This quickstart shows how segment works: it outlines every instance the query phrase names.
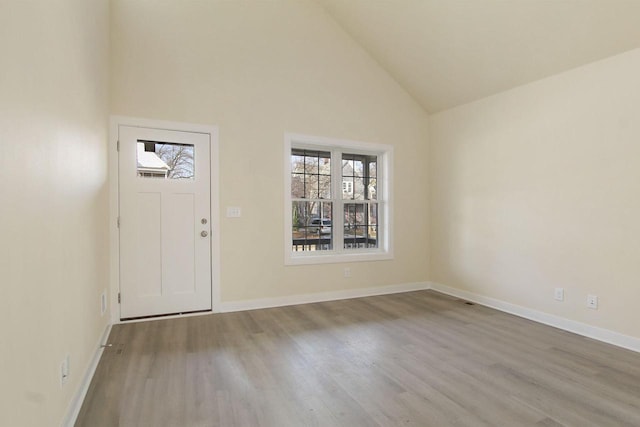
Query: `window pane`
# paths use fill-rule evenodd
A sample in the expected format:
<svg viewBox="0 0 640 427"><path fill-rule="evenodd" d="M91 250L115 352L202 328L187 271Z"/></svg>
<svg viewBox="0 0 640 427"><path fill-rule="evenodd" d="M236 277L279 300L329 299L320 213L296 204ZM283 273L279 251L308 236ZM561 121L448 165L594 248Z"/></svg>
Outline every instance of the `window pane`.
<svg viewBox="0 0 640 427"><path fill-rule="evenodd" d="M293 148L291 154L291 180L292 197L297 198L305 198L310 199L327 198L331 198L331 182L330 178L331 170L331 156L329 152L299 149Z"/></svg>
<svg viewBox="0 0 640 427"><path fill-rule="evenodd" d="M367 197L365 197L369 200L377 200L377 179L375 178L370 178L367 187Z"/></svg>
<svg viewBox="0 0 640 427"><path fill-rule="evenodd" d="M137 141L137 176L144 177L170 179L194 179L194 146L189 144L166 143L162 143L150 141Z"/></svg>
<svg viewBox="0 0 640 427"><path fill-rule="evenodd" d="M345 231L358 225L364 224L364 220L365 204L361 203L345 203L344 208L345 218L344 222L345 226Z"/></svg>
<svg viewBox="0 0 640 427"><path fill-rule="evenodd" d="M359 177L365 176L364 175L364 156L360 156L360 157L355 158L353 162L353 175Z"/></svg>
<svg viewBox="0 0 640 427"><path fill-rule="evenodd" d="M343 187L342 198L345 199L350 200L354 198L354 184L353 180L354 174L354 162L351 155L343 154L342 159L342 189Z"/></svg>
<svg viewBox="0 0 640 427"><path fill-rule="evenodd" d="M354 192L353 178L347 177L343 177L342 186L342 198L345 199L353 199L353 190Z"/></svg>
<svg viewBox="0 0 640 427"><path fill-rule="evenodd" d="M291 186L291 196L294 198L305 198L304 185L304 174L296 173L292 173Z"/></svg>
<svg viewBox="0 0 640 427"><path fill-rule="evenodd" d="M319 172L320 174L329 175L331 174L331 167L330 162L331 164L330 154L328 153L321 153L321 155L319 158ZM325 154L328 157L324 157Z"/></svg>
<svg viewBox="0 0 640 427"><path fill-rule="evenodd" d="M378 223L378 204L376 203L370 203L369 205L368 203L369 210L368 221L368 225L377 225Z"/></svg>
<svg viewBox="0 0 640 427"><path fill-rule="evenodd" d="M300 155L296 155L292 154L291 159L291 171L297 173L303 173L304 171L304 156Z"/></svg>
<svg viewBox="0 0 640 427"><path fill-rule="evenodd" d="M368 211L366 229L367 247L371 248L375 248L379 247L379 243L377 234L378 228L378 203L368 203Z"/></svg>
<svg viewBox="0 0 640 427"><path fill-rule="evenodd" d="M292 204L292 251L314 251L329 250L333 248L332 229L332 202L325 202L295 201Z"/></svg>
<svg viewBox="0 0 640 427"><path fill-rule="evenodd" d="M373 200L377 199L377 156L373 155L361 155L344 153L342 157L343 199L362 200Z"/></svg>
<svg viewBox="0 0 640 427"><path fill-rule="evenodd" d="M378 248L377 231L377 204L373 203L346 203L344 206L344 249Z"/></svg>
<svg viewBox="0 0 640 427"><path fill-rule="evenodd" d="M379 243L377 238L377 234L378 226L369 226L368 229L368 238L369 248L375 248L379 247Z"/></svg>
<svg viewBox="0 0 640 427"><path fill-rule="evenodd" d="M354 178L354 186L353 199L356 200L364 200L365 198L365 190L364 179L362 178Z"/></svg>
<svg viewBox="0 0 640 427"><path fill-rule="evenodd" d="M309 174L318 174L318 166L319 160L315 153L310 153L310 155L306 155L305 158L305 172Z"/></svg>
<svg viewBox="0 0 640 427"><path fill-rule="evenodd" d="M305 191L304 198L314 199L318 199L318 175L305 174Z"/></svg>
<svg viewBox="0 0 640 427"><path fill-rule="evenodd" d="M356 226L355 233L355 237L361 238L366 236L366 227L364 226Z"/></svg>
<svg viewBox="0 0 640 427"><path fill-rule="evenodd" d="M366 199L371 200L377 200L377 156L369 156L367 163L367 169L365 175Z"/></svg>
<svg viewBox="0 0 640 427"><path fill-rule="evenodd" d="M342 173L343 177L350 177L354 176L353 173L353 161L352 159L348 159L346 155L343 155L342 166Z"/></svg>
<svg viewBox="0 0 640 427"><path fill-rule="evenodd" d="M318 198L323 199L331 199L331 175L319 175L319 181L318 185L319 189L319 193Z"/></svg>

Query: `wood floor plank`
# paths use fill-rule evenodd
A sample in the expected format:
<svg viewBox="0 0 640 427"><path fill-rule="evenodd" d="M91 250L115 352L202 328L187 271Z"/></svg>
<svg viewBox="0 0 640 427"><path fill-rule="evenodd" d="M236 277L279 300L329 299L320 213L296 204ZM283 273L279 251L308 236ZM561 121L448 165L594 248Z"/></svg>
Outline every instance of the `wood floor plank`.
<svg viewBox="0 0 640 427"><path fill-rule="evenodd" d="M603 343L431 291L409 293L233 313L115 325L108 340L112 347L105 349L75 425L95 427L127 426L209 427L390 426L478 427L487 426L640 426L640 354Z"/></svg>

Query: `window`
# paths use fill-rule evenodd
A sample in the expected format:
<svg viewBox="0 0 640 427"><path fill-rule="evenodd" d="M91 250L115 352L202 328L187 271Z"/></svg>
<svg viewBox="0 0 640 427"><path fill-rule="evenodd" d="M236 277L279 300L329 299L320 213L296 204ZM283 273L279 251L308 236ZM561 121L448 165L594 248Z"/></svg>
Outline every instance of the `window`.
<svg viewBox="0 0 640 427"><path fill-rule="evenodd" d="M286 236L285 263L292 264L361 261L392 258L391 239L389 186L391 170L392 148L386 145L364 143L288 134L285 139L286 168L285 173L285 232Z"/></svg>
<svg viewBox="0 0 640 427"><path fill-rule="evenodd" d="M137 145L137 174L139 177L172 179L194 179L194 146L189 144L165 143L138 140Z"/></svg>

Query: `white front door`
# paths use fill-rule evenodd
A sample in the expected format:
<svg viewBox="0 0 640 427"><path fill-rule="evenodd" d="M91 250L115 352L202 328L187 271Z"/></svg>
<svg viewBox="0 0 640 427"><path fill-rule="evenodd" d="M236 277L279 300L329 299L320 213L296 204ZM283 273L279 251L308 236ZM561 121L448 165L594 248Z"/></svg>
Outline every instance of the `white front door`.
<svg viewBox="0 0 640 427"><path fill-rule="evenodd" d="M119 126L119 193L120 273L121 319L207 310L211 310L211 263L210 134L155 129L129 126Z"/></svg>

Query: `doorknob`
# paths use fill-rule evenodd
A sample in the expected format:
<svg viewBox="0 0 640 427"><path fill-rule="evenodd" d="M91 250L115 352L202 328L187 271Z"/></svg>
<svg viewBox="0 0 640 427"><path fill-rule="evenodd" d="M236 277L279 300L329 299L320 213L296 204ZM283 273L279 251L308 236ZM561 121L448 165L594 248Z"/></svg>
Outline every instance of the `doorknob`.
<svg viewBox="0 0 640 427"><path fill-rule="evenodd" d="M200 233L202 237L206 237L208 236L208 232L207 231L203 231Z"/></svg>

